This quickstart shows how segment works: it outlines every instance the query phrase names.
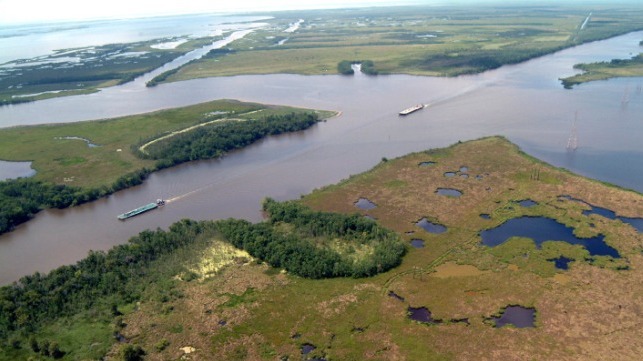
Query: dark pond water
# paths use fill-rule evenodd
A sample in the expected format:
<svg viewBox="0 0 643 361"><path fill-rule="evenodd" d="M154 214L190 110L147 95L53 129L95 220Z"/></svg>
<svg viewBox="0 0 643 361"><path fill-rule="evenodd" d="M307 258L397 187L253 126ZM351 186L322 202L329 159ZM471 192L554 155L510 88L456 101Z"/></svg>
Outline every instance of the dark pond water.
<svg viewBox="0 0 643 361"><path fill-rule="evenodd" d="M557 269L568 270L569 266L569 263L574 261L575 260L562 256L561 256L557 258L548 259L548 261L552 261Z"/></svg>
<svg viewBox="0 0 643 361"><path fill-rule="evenodd" d="M241 218L256 221L261 219L261 200L268 196L279 200L294 199L313 190L367 170L380 162L382 157L389 158L490 135L501 134L519 145L525 152L557 166L564 167L583 175L643 191L643 150L640 145L643 134L639 116L643 113L643 96L634 95L625 110L619 105L625 88L632 88L643 79L633 78L597 82L565 91L557 79L574 73L573 64L631 57L630 53L640 52L641 31L604 41L587 44L523 63L504 67L483 74L453 78L439 78L398 75L370 77L357 74L353 77L329 76L262 75L201 79L145 88L140 80L93 94L45 100L31 103L0 107L0 127L31 124L60 123L129 115L223 98L341 111L342 115L301 133L272 137L218 160L191 163L153 174L143 185L126 190L99 201L65 210L50 210L39 213L33 220L0 238L0 285L36 271L45 272L59 265L72 263L85 256L89 250L106 250L145 229L165 228L183 218L202 219ZM150 202L158 198L171 200L163 209L122 222L116 221L116 215ZM565 148L574 114L579 109L579 148L571 155ZM400 123L397 114L410 103L432 103L431 107Z"/></svg>
<svg viewBox="0 0 643 361"><path fill-rule="evenodd" d="M447 227L444 226L436 223L433 223L429 221L425 218L424 218L419 221L415 224L430 233L439 234L443 233L447 231Z"/></svg>
<svg viewBox="0 0 643 361"><path fill-rule="evenodd" d="M317 348L313 345L308 343L306 343L301 346L301 353L305 356Z"/></svg>
<svg viewBox="0 0 643 361"><path fill-rule="evenodd" d="M411 246L412 246L415 248L424 248L425 244L425 241L420 239L412 239L410 242Z"/></svg>
<svg viewBox="0 0 643 361"><path fill-rule="evenodd" d="M436 162L430 161L424 161L426 162L421 162L417 165L420 167L424 167L431 166L436 164Z"/></svg>
<svg viewBox="0 0 643 361"><path fill-rule="evenodd" d="M620 257L618 251L605 243L603 234L590 238L578 238L573 233L573 229L552 219L543 217L521 217L512 219L495 228L483 231L480 234L482 238L482 243L487 246L494 247L506 242L510 237L524 237L532 239L539 248L544 241L561 241L576 245L581 245L587 249L592 256L599 255L610 256L616 258Z"/></svg>
<svg viewBox="0 0 643 361"><path fill-rule="evenodd" d="M495 322L495 327L497 328L502 327L508 325L512 325L518 328L536 327L534 324L535 320L535 308L527 308L520 306L509 306L504 309L503 314L499 317L491 317Z"/></svg>
<svg viewBox="0 0 643 361"><path fill-rule="evenodd" d="M522 200L518 202L520 206L527 208L533 207L534 206L538 204L538 203L530 199L525 199L527 200Z"/></svg>
<svg viewBox="0 0 643 361"><path fill-rule="evenodd" d="M462 191L456 189L448 188L438 188L436 191L437 194L450 197L455 197L457 198L463 195Z"/></svg>
<svg viewBox="0 0 643 361"><path fill-rule="evenodd" d="M491 219L491 218L490 214L480 214L480 218L485 219Z"/></svg>
<svg viewBox="0 0 643 361"><path fill-rule="evenodd" d="M446 172L445 171L444 176L448 178L454 177L458 174L455 172Z"/></svg>
<svg viewBox="0 0 643 361"><path fill-rule="evenodd" d="M376 204L365 198L359 198L359 200L353 204L357 207L363 210L369 210L373 209L377 207Z"/></svg>
<svg viewBox="0 0 643 361"><path fill-rule="evenodd" d="M417 321L423 323L438 324L443 322L440 320L433 319L430 311L425 307L414 308L409 306L407 310L408 316L411 320Z"/></svg>

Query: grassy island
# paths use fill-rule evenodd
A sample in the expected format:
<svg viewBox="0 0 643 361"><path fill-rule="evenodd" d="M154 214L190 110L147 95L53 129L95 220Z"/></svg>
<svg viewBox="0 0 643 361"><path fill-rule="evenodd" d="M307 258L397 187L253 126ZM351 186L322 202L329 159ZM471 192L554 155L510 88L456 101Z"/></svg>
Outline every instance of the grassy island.
<svg viewBox="0 0 643 361"><path fill-rule="evenodd" d="M335 113L324 111L314 111L281 106L274 106L228 100L221 100L191 106L113 119L66 124L17 127L0 130L0 159L18 161L32 161L32 166L37 172L33 178L13 180L0 183L0 234L27 220L40 209L52 207L62 208L96 199L100 197L140 183L153 171L189 161L219 157L229 151L246 146L266 136L303 130Z"/></svg>
<svg viewBox="0 0 643 361"><path fill-rule="evenodd" d="M230 220L214 222L181 221L166 231L147 231L107 253L94 253L76 265L62 267L49 275L28 276L12 286L0 288L0 360L36 358L56 351L59 359L95 359L122 360L132 355L146 355L144 359L259 360L322 358L329 360L392 360L551 359L577 360L636 359L640 354L639 309L643 295L643 229L631 219L643 216L643 195L578 176L534 159L503 138L491 137L385 160L371 170L315 191L295 202L279 203L268 200L264 206L271 218L257 225ZM494 247L482 244L481 234L517 219L542 217L560 223L580 239L602 236L606 246L618 252L611 256L598 254L591 247L551 240L537 246L529 237L513 237ZM509 311L519 305L533 315L527 327L498 326L494 318ZM343 270L340 257L354 265L383 264L365 278L342 277L322 270ZM406 243L406 255L390 268L375 257L379 243L397 249L397 242ZM596 207L611 209L616 217L594 213ZM444 226L440 232L421 228L428 223ZM308 262L323 255L334 262ZM443 195L440 188L460 191ZM40 294L57 302L40 301ZM563 257L567 270L556 262ZM235 248L227 240L251 253Z"/></svg>
<svg viewBox="0 0 643 361"><path fill-rule="evenodd" d="M643 77L643 53L632 58L623 60L619 59L614 59L608 62L601 62L585 64L577 64L573 67L584 72L561 80L564 87L570 90L573 86L593 81L604 80L620 77Z"/></svg>

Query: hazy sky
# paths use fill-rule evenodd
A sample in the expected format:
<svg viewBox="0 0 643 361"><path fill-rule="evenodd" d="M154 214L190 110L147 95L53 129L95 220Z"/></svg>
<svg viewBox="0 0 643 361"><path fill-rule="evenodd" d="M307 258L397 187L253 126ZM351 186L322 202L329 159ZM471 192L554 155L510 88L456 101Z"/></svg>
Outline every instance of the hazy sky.
<svg viewBox="0 0 643 361"><path fill-rule="evenodd" d="M0 0L0 25L5 24L31 22L41 22L67 20L113 18L123 18L158 15L181 14L204 12L233 12L293 9L329 8L356 6L419 3L426 1L413 0L403 1L379 0L275 0L178 0L174 1L152 0L114 0L98 1L76 0ZM430 0L427 4L436 0Z"/></svg>

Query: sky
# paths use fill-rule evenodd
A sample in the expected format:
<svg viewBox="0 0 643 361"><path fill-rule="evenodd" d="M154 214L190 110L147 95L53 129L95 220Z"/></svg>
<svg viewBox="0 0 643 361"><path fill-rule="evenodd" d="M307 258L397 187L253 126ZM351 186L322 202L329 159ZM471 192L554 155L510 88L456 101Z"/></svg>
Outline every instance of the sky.
<svg viewBox="0 0 643 361"><path fill-rule="evenodd" d="M68 20L88 20L112 18L128 18L148 16L220 12L239 12L302 9L333 8L357 6L406 4L432 2L436 0L425 1L415 0L402 1L382 0L271 0L183 0L173 1L151 0L116 0L98 1L76 0L0 0L0 25L7 24L63 21Z"/></svg>

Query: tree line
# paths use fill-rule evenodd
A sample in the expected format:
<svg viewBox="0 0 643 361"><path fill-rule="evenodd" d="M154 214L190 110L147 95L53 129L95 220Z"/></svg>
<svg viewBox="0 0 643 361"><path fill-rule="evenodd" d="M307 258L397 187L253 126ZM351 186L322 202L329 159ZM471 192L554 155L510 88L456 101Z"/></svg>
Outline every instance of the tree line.
<svg viewBox="0 0 643 361"><path fill-rule="evenodd" d="M242 148L259 140L266 136L298 131L309 128L320 120L316 113L291 113L283 115L271 115L257 120L231 120L219 122L200 127L189 132L179 134L149 145L143 153L140 149L140 144L131 149L140 157L146 159L153 159L157 161L155 168L159 169L194 160L216 158L232 150Z"/></svg>
<svg viewBox="0 0 643 361"><path fill-rule="evenodd" d="M87 189L64 185L60 185L28 178L11 179L0 182L0 234L10 231L20 224L26 222L42 209L55 208L61 209L89 202L123 189L142 183L152 171L150 169L144 168L127 174L118 178L111 186Z"/></svg>

